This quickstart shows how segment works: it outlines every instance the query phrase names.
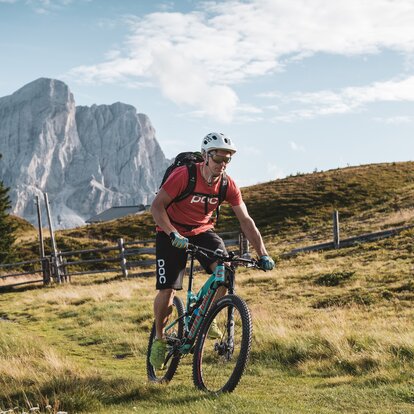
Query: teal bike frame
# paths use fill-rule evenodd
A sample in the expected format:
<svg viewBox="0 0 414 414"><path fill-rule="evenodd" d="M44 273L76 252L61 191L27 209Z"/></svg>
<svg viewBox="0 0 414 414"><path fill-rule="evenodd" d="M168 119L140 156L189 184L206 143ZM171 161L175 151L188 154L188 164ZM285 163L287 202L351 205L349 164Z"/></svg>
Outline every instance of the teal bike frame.
<svg viewBox="0 0 414 414"><path fill-rule="evenodd" d="M172 340L174 343L167 356L167 360L175 354L188 354L193 348L197 334L208 311L214 299L217 289L221 286L225 285L229 289L229 293L234 293L234 280L231 276L227 282L225 279L226 271L226 267L223 259L218 259L218 263L213 273L201 288L197 294L193 294L194 266L194 260L197 253L207 255L203 250L207 251L207 249L198 249L197 246L191 245L191 248L188 250L190 257L189 280L187 292L185 313L177 319L173 321L165 327L164 331L171 344ZM175 326L182 318L184 321L184 333L183 338L179 339L170 338L169 330Z"/></svg>

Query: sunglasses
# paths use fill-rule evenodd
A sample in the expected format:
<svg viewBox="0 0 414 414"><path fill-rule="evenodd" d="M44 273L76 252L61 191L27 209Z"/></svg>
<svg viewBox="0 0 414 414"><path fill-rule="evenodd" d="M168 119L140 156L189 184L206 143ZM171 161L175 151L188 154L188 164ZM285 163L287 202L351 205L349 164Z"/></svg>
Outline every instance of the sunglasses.
<svg viewBox="0 0 414 414"><path fill-rule="evenodd" d="M224 162L227 164L230 163L231 159L231 157L224 156L215 154L216 153L210 153L209 156L215 163L220 164Z"/></svg>

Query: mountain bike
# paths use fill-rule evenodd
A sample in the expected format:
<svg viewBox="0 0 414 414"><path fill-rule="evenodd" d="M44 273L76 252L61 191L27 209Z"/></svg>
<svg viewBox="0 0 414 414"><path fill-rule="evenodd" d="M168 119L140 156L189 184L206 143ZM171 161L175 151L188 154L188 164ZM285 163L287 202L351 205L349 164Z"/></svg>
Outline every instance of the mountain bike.
<svg viewBox="0 0 414 414"><path fill-rule="evenodd" d="M180 297L174 296L172 319L163 330L167 343L167 352L163 370L156 370L150 362L150 352L156 333L154 321L149 339L147 354L147 373L149 381L158 382L169 382L173 377L178 367L181 358L189 354L193 354L193 365L192 369L194 386L202 390L214 393L231 392L236 388L244 372L250 352L252 336L252 325L250 312L245 301L235 294L235 267L240 264L250 267L260 268L256 260L237 256L232 252L224 254L222 250L212 251L189 243L187 250L190 259L189 278L185 307ZM201 288L197 294L193 293L194 261L197 253L217 260L217 266L214 272ZM221 286L225 286L228 293L215 301L216 291ZM212 338L211 324L216 324L216 337L217 330L222 333L220 337Z"/></svg>

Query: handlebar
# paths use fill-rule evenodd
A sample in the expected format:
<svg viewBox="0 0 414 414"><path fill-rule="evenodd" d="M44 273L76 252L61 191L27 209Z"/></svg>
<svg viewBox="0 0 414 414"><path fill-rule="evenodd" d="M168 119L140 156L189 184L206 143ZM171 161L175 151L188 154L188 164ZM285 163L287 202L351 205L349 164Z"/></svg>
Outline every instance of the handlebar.
<svg viewBox="0 0 414 414"><path fill-rule="evenodd" d="M215 251L199 246L189 243L187 248L187 252L191 254L199 253L207 257L216 259L221 260L224 262L237 263L243 263L249 267L253 267L261 269L258 264L258 260L254 259L250 259L241 257L232 252L226 255L221 249L216 249Z"/></svg>

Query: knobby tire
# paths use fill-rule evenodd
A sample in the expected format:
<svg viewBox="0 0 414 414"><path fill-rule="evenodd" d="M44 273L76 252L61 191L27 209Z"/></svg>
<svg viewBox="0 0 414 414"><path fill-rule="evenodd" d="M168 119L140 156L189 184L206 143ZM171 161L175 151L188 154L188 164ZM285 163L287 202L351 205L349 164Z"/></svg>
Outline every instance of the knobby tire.
<svg viewBox="0 0 414 414"><path fill-rule="evenodd" d="M245 301L236 295L226 295L213 304L207 315L199 333L194 352L193 365L193 380L196 387L204 391L215 393L232 392L238 384L245 370L250 352L252 336L252 324L250 312ZM210 339L208 334L211 324L215 318L223 335L220 339ZM229 346L228 334L229 330L228 325L228 319L231 311L234 315L234 347Z"/></svg>

